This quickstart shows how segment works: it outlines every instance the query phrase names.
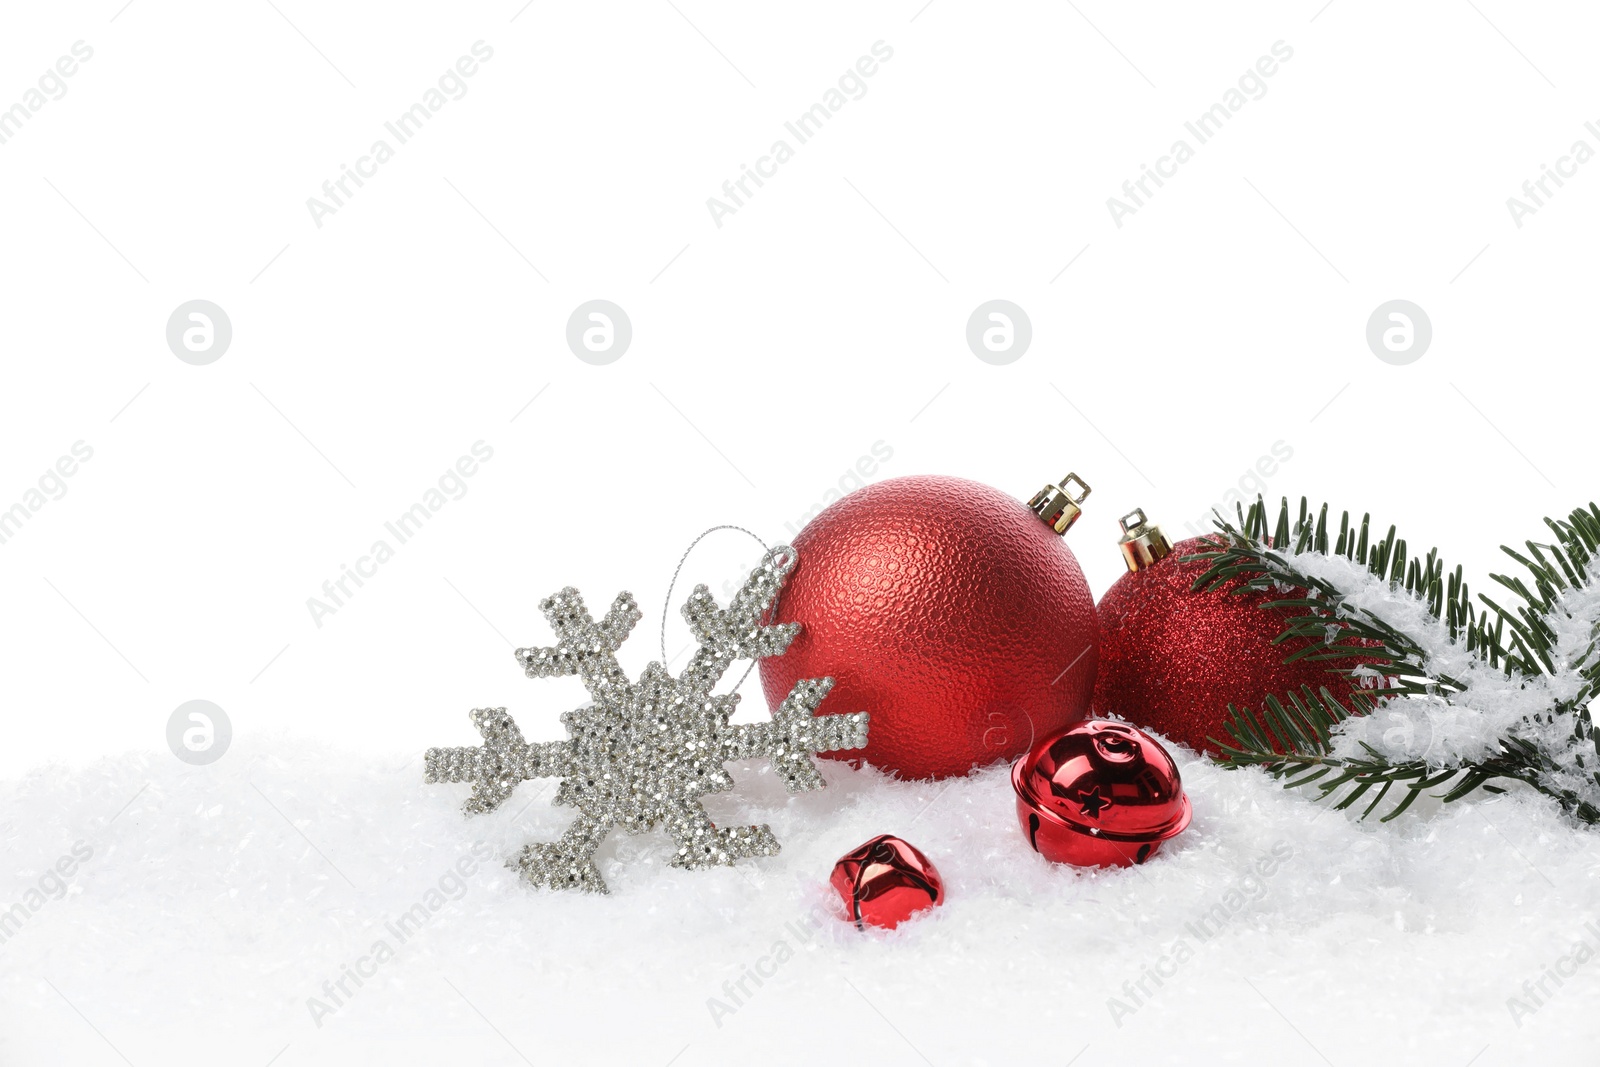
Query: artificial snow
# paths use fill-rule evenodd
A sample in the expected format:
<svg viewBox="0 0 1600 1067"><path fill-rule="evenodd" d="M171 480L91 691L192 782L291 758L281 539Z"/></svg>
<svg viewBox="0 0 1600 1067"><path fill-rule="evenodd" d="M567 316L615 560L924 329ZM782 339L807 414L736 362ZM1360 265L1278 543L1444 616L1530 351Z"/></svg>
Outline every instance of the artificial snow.
<svg viewBox="0 0 1600 1067"><path fill-rule="evenodd" d="M1251 771L1226 771L1174 747L1194 808L1194 824L1142 868L1084 871L1051 865L1026 847L1004 765L946 782L904 782L822 759L829 788L791 798L762 763L731 764L738 789L706 800L719 822L770 822L783 853L701 873L673 869L667 836L612 834L597 856L610 896L531 890L503 866L527 841L555 839L571 819L547 783L525 783L498 812L468 819L459 810L468 786L423 786L421 753L389 759L328 751L295 739L241 738L217 764L193 768L164 753L43 769L0 787L0 832L12 871L0 894L0 1064L268 1065L392 1063L549 1064L1051 1064L1362 1063L1494 1064L1591 1062L1600 1020L1590 1003L1600 984L1600 834L1567 823L1549 802L1527 791L1417 807L1392 824L1362 823ZM948 903L890 933L860 931L840 920L827 879L835 858L885 831L918 845L944 874Z"/></svg>

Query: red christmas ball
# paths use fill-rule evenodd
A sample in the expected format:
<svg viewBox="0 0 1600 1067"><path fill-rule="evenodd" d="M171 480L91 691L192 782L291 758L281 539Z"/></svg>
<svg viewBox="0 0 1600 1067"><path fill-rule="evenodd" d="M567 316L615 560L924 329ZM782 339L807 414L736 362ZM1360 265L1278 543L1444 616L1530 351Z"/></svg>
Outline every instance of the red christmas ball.
<svg viewBox="0 0 1600 1067"><path fill-rule="evenodd" d="M1060 536L1075 517L1088 487L1071 475L1037 494L1028 504L986 485L953 477L921 476L888 480L854 491L817 515L792 542L799 560L778 603L775 622L800 622L802 630L784 655L760 660L767 702L775 707L799 679L832 676L836 683L827 703L871 713L868 747L847 756L912 779L963 775L974 767L1017 756L1038 739L1060 731L1087 714L1097 663L1098 626L1091 593L1075 558Z"/></svg>
<svg viewBox="0 0 1600 1067"><path fill-rule="evenodd" d="M1225 726L1228 703L1259 710L1267 697L1299 693L1301 686L1326 687L1342 701L1361 686L1345 673L1310 658L1284 662L1304 641L1274 642L1295 615L1288 609L1263 609L1262 603L1299 596L1301 591L1238 594L1232 581L1197 593L1191 586L1209 568L1205 561L1186 561L1181 557L1208 550L1205 538L1191 538L1169 546L1158 528L1137 511L1123 519L1123 550L1130 569L1109 588L1098 604L1101 626L1100 662L1093 705L1096 716L1115 715L1197 750L1215 754L1219 748L1207 738L1229 741Z"/></svg>

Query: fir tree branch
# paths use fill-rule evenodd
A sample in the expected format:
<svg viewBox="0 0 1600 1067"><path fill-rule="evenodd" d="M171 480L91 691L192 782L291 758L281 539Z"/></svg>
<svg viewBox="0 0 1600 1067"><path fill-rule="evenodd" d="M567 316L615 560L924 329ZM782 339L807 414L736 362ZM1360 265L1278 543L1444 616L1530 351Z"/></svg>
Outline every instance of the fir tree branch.
<svg viewBox="0 0 1600 1067"><path fill-rule="evenodd" d="M1545 519L1556 541L1502 549L1528 572L1527 577L1491 576L1516 599L1510 608L1481 593L1482 612L1473 605L1459 567L1447 576L1436 552L1411 560L1393 526L1377 543L1371 539L1369 516L1353 529L1345 512L1336 539L1329 536L1326 504L1312 522L1305 499L1293 524L1286 499L1269 538L1264 502L1259 499L1235 526L1219 518L1206 550L1187 557L1209 563L1193 588L1217 593L1278 592L1261 606L1293 613L1278 643L1298 639L1305 643L1288 657L1346 665L1351 674L1362 659L1392 674L1386 687L1352 693L1346 706L1326 688L1267 697L1260 710L1229 705L1224 725L1230 740L1210 739L1222 750L1218 761L1231 768L1258 766L1290 788L1316 786L1319 801L1337 797L1336 809L1348 809L1375 791L1359 817L1373 815L1397 787L1401 794L1380 821L1396 819L1423 793L1441 786L1440 801L1453 802L1478 791L1504 792L1501 782L1518 781L1555 801L1568 814L1586 824L1600 823L1600 739L1587 706L1600 695L1600 599L1590 590L1600 549L1600 508L1593 503L1561 520ZM1427 615L1443 627L1449 644L1526 685L1571 677L1569 692L1523 720L1530 737L1513 730L1492 740L1490 755L1439 761L1394 758L1361 740L1359 755L1336 746L1344 724L1397 697L1430 697L1451 703L1471 697L1466 684L1432 669L1422 635L1406 633L1350 601L1350 592L1312 574L1294 559L1308 552L1342 556L1425 607ZM1569 724L1574 744L1554 753L1535 740L1542 725ZM1573 622L1588 626L1587 645L1571 649ZM1597 791L1585 795L1577 789L1592 779Z"/></svg>
<svg viewBox="0 0 1600 1067"><path fill-rule="evenodd" d="M1193 586L1196 591L1223 589L1235 594L1254 592L1279 595L1261 606L1298 612L1277 641L1299 640L1304 643L1287 660L1307 658L1352 670L1363 660L1383 664L1393 684L1383 692L1418 695L1461 689L1459 681L1434 671L1417 636L1404 633L1370 612L1348 603L1345 592L1294 563L1294 557L1309 552L1349 559L1425 605L1430 615L1442 623L1452 643L1465 638L1466 647L1482 658L1497 663L1507 658L1487 615L1476 612L1459 567L1447 576L1435 549L1422 560L1408 559L1407 544L1392 525L1381 541L1371 541L1370 515L1364 515L1358 529L1352 528L1349 512L1342 513L1337 539L1330 539L1326 503L1312 522L1307 499L1301 498L1298 518L1291 526L1287 498L1281 504L1272 538L1265 537L1267 512L1260 497L1247 514L1240 512L1238 527L1218 517L1218 533L1210 536L1209 549L1184 557L1210 565Z"/></svg>

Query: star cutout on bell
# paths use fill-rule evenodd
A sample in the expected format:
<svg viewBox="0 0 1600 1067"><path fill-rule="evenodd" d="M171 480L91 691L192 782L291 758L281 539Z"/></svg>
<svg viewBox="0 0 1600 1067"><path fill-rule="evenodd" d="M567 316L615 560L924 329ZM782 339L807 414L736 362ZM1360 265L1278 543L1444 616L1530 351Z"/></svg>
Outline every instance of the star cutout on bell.
<svg viewBox="0 0 1600 1067"><path fill-rule="evenodd" d="M1082 814L1090 818L1098 819L1100 811L1109 804L1108 800L1100 795L1099 785L1095 785L1090 791L1079 796L1078 801Z"/></svg>

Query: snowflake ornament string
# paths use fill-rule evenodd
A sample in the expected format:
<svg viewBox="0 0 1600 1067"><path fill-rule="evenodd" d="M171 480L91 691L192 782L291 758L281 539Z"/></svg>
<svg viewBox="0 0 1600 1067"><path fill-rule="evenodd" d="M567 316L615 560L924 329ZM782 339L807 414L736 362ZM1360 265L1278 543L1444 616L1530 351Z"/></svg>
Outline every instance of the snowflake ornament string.
<svg viewBox="0 0 1600 1067"><path fill-rule="evenodd" d="M767 758L790 793L822 788L825 784L810 755L866 746L868 713L813 715L833 684L831 677L798 681L768 722L733 725L728 721L739 701L738 694L712 694L712 689L735 660L781 655L799 631L799 624L764 625L762 621L798 560L792 547L778 546L768 552L726 609L720 609L705 585L696 586L682 610L699 647L681 676L674 678L660 662L650 662L637 682L629 682L615 654L642 615L630 593L619 594L602 620L596 624L577 590L569 587L539 603L559 641L555 646L517 649L515 656L529 678L579 675L593 703L560 716L570 736L565 741L528 743L505 708L475 708L470 717L485 740L481 747L429 749L424 760L427 783L470 782L474 791L463 807L469 815L492 811L509 798L519 783L536 778L560 777L555 803L578 808L577 818L557 842L528 844L512 864L534 886L608 892L593 856L614 827L637 835L662 824L678 847L671 865L692 870L731 864L739 858L777 854L780 846L767 825L717 828L699 798L734 787L723 764L735 760Z"/></svg>

